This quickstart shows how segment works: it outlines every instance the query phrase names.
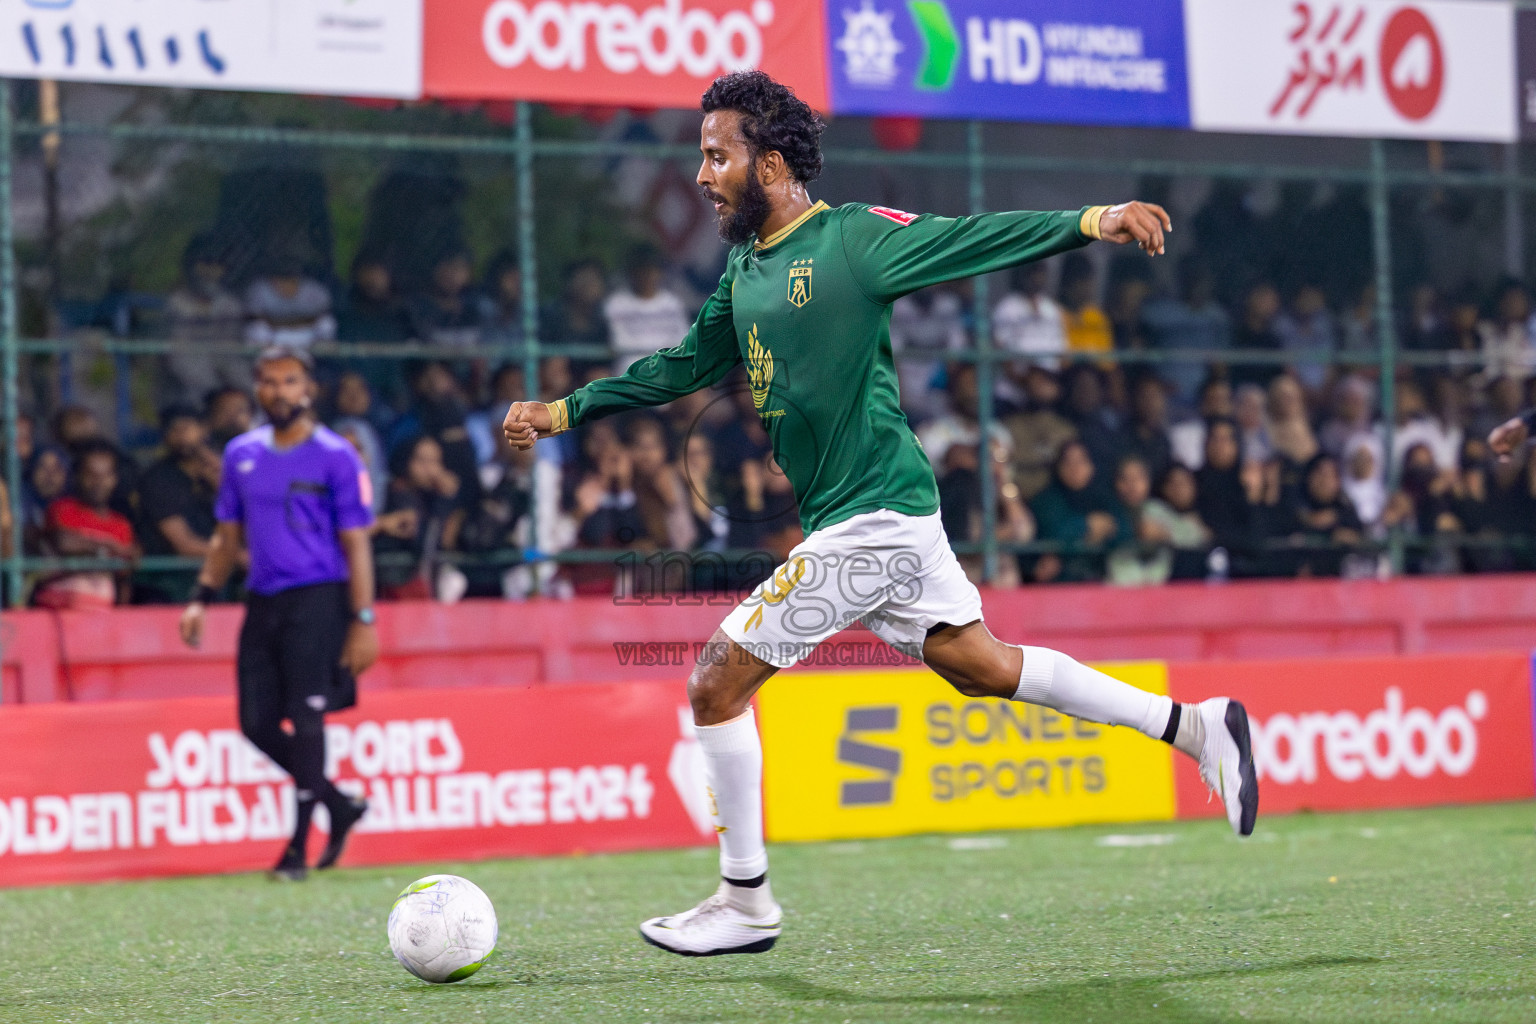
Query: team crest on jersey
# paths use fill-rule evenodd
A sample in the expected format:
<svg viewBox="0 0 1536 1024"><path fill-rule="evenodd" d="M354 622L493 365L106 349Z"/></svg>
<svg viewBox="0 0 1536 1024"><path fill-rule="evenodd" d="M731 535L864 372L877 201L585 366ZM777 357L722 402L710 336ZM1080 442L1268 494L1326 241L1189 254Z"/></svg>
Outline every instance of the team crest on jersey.
<svg viewBox="0 0 1536 1024"><path fill-rule="evenodd" d="M774 362L771 352L759 342L757 325L755 323L749 332L748 341L748 378L755 410L761 410L767 399L770 385L774 374Z"/></svg>
<svg viewBox="0 0 1536 1024"><path fill-rule="evenodd" d="M789 272L788 285L788 301L797 307L802 307L812 300L812 259L794 261Z"/></svg>

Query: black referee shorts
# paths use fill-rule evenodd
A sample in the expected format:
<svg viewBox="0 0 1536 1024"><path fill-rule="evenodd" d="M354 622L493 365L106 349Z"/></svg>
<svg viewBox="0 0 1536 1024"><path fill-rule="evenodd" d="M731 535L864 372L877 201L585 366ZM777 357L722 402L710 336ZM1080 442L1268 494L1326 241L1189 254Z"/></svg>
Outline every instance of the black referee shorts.
<svg viewBox="0 0 1536 1024"><path fill-rule="evenodd" d="M249 594L238 646L237 675L241 720L262 719L274 714L291 719L306 712L329 712L351 707L356 703L356 679L339 662L351 618L348 583L336 582L291 588L272 595Z"/></svg>

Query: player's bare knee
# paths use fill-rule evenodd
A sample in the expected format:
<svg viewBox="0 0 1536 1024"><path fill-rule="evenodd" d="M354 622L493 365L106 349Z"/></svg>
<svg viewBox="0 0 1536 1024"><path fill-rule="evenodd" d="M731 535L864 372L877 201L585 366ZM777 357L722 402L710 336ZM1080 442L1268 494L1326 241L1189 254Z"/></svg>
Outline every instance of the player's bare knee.
<svg viewBox="0 0 1536 1024"><path fill-rule="evenodd" d="M687 691L696 724L717 724L741 713L745 703L738 692L718 666L707 664L695 665L688 681Z"/></svg>

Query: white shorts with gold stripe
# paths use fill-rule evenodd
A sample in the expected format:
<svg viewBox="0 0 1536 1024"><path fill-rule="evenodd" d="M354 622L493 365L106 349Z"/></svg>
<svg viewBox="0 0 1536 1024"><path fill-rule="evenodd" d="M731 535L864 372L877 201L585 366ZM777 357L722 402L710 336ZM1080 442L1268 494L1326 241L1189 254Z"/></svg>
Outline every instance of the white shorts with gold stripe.
<svg viewBox="0 0 1536 1024"><path fill-rule="evenodd" d="M941 623L959 625L982 618L980 595L963 570L949 545L937 513L919 517L883 509L857 515L811 534L791 551L786 561L729 614L720 627L731 640L775 667L787 668L808 655L822 641L858 621L897 650L919 659L929 629Z"/></svg>

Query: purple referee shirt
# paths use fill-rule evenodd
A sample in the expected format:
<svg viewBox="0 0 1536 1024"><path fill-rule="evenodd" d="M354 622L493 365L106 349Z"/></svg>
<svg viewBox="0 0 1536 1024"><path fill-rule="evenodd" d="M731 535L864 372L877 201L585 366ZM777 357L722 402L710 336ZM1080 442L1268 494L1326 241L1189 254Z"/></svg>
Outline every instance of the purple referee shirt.
<svg viewBox="0 0 1536 1024"><path fill-rule="evenodd" d="M338 538L338 530L368 527L372 522L370 483L364 466L349 441L318 424L307 441L288 449L274 448L272 427L259 427L235 438L225 447L221 485L215 509L218 521L243 523L251 562L247 583L248 590L265 596L300 586L348 580L347 560Z"/></svg>

